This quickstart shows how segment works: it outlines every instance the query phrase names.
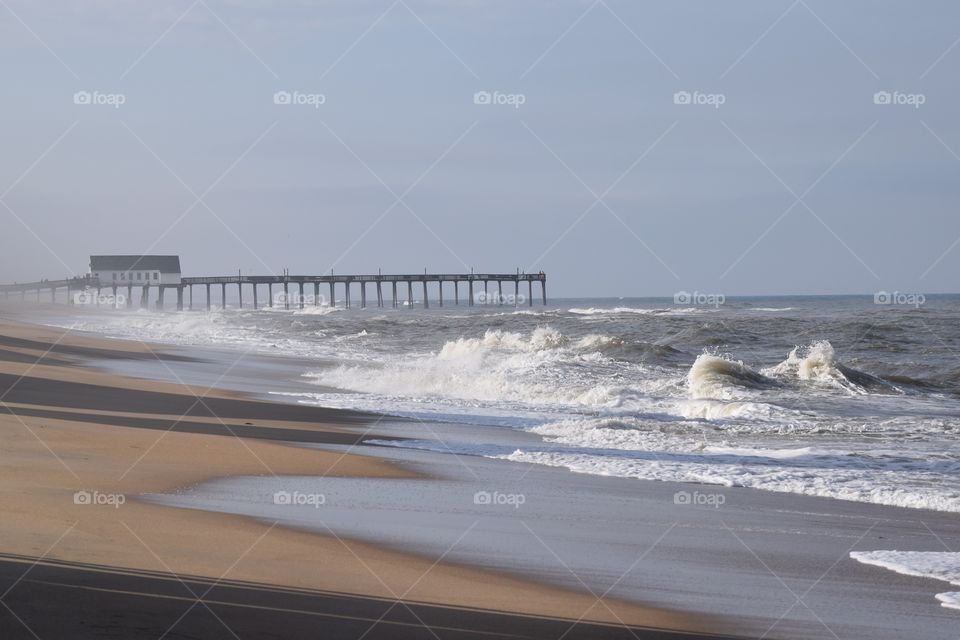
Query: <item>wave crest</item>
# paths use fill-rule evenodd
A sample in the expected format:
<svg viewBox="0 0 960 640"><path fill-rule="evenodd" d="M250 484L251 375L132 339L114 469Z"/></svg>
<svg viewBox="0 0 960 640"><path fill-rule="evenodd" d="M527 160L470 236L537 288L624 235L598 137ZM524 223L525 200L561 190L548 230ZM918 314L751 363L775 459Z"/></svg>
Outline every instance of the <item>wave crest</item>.
<svg viewBox="0 0 960 640"><path fill-rule="evenodd" d="M837 360L835 350L829 341L823 340L804 347L794 347L784 361L772 367L762 370L763 374L778 379L795 379L823 384L857 394L866 394L869 390L896 391L895 387L875 376L844 365Z"/></svg>
<svg viewBox="0 0 960 640"><path fill-rule="evenodd" d="M687 375L688 388L692 397L696 399L733 399L741 397L743 389L756 389L774 386L777 382L750 368L741 362L728 359L721 356L705 353L698 356Z"/></svg>
<svg viewBox="0 0 960 640"><path fill-rule="evenodd" d="M487 330L482 338L460 338L445 343L437 356L439 360L455 360L473 355L482 356L494 351L505 351L519 353L531 353L556 349L568 344L569 340L558 331L545 325L534 330L528 338L519 333L500 330Z"/></svg>

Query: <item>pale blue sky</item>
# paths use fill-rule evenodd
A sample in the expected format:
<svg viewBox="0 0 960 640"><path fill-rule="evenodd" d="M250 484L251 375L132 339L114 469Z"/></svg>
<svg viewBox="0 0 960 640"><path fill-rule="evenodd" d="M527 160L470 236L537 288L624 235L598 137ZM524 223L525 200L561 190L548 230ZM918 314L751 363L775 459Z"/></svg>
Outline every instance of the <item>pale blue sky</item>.
<svg viewBox="0 0 960 640"><path fill-rule="evenodd" d="M180 253L186 274L353 271L547 270L554 296L670 295L679 289L737 294L955 291L960 258L960 128L957 124L960 8L955 2L772 0L749 2L346 1L184 0L154 6L132 1L5 0L0 5L0 98L5 116L0 124L0 281L26 280L84 271L89 253ZM123 94L121 107L73 103L77 91ZM280 90L325 96L319 107L273 103ZM523 95L523 105L473 104L478 90ZM722 95L723 105L674 104L675 92ZM874 104L878 90L891 94L923 105Z"/></svg>

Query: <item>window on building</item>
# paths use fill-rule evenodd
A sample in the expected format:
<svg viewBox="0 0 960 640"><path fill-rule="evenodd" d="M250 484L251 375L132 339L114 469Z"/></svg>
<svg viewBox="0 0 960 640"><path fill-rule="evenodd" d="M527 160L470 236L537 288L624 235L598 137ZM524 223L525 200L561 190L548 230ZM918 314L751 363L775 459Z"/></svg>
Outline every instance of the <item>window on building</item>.
<svg viewBox="0 0 960 640"><path fill-rule="evenodd" d="M115 272L112 273L112 278L114 281L117 280L117 273Z"/></svg>
<svg viewBox="0 0 960 640"><path fill-rule="evenodd" d="M153 277L154 280L158 280L159 276L159 272L154 272Z"/></svg>
<svg viewBox="0 0 960 640"><path fill-rule="evenodd" d="M137 281L142 280L142 272L137 272Z"/></svg>

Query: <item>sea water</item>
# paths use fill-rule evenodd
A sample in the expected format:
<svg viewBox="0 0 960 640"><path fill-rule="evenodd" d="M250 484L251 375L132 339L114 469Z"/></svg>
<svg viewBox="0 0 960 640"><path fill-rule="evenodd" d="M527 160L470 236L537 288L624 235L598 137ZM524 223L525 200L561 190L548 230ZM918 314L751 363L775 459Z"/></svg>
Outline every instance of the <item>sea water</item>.
<svg viewBox="0 0 960 640"><path fill-rule="evenodd" d="M546 307L486 305L385 308L226 309L209 312L85 311L70 319L70 327L116 337L295 356L303 362L301 376L312 388L270 389L277 400L374 411L414 419L413 439L390 444L562 467L576 472L668 481L690 481L953 512L960 510L960 296L927 296L920 305L880 304L871 296L729 298L698 306L665 299L558 299ZM439 441L432 423L457 424L472 435L455 443ZM532 436L521 441L501 437L505 430L521 430Z"/></svg>

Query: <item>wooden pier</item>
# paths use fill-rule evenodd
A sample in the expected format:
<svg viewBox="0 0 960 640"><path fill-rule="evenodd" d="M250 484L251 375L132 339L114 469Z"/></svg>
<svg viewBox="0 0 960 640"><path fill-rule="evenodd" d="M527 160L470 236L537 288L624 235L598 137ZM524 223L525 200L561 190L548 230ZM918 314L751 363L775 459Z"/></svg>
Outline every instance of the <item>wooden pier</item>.
<svg viewBox="0 0 960 640"><path fill-rule="evenodd" d="M389 292L391 307L400 307L403 303L397 286L406 284L406 303L411 308L414 303L414 288L422 290L422 302L425 309L430 307L429 286L435 284L437 292L434 302L444 307L444 284L452 284L454 305L460 305L461 284L466 286L466 303L471 306L475 304L519 305L525 302L532 307L534 296L534 282L539 283L542 303L547 304L546 274L541 272L533 274L520 273L420 274L329 275L235 276L182 277L179 284L163 284L144 282L106 282L90 276L62 280L0 285L3 299L15 298L26 299L28 292L40 302L44 292L55 302L58 289L66 289L67 304L76 304L78 294L83 293L82 301L86 304L133 307L133 290L140 290L140 307L149 306L151 288L157 290L156 308L163 309L165 294L170 288L176 292L176 310L183 310L187 293L186 308L193 309L194 286L205 287L205 309L214 307L210 288L220 286L220 308L226 308L227 288L237 286L239 308L243 308L244 287L248 287L252 295L252 308L273 307L275 301L274 288L283 289L279 301L285 308L328 305L336 306L337 287L343 292L343 306L351 308L351 290L359 285L361 309L367 307L368 285L373 285L376 307L386 307ZM258 293L265 285L267 289L266 305L261 303ZM521 296L521 283L527 283L527 292ZM508 284L508 292L504 293L504 282ZM514 291L509 291L512 282Z"/></svg>

